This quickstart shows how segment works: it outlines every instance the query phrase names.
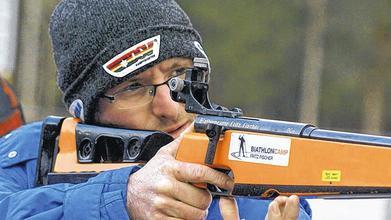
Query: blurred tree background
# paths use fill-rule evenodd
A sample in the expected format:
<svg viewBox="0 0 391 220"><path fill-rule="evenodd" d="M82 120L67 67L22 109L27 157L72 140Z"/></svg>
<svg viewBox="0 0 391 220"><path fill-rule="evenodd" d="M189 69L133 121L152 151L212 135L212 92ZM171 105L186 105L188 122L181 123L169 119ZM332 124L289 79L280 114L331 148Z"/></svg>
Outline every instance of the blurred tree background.
<svg viewBox="0 0 391 220"><path fill-rule="evenodd" d="M289 1L255 0L203 0L178 0L179 4L186 10L203 38L203 46L211 61L212 66L211 97L214 102L230 107L241 107L247 116L312 123L320 127L383 134L389 133L391 126L391 117L388 111L391 107L391 89L386 86L390 84L391 68L391 2L386 0L365 1L361 0L293 0ZM19 5L18 46L14 72L7 78L13 82L18 94L21 98L28 121L38 120L50 114L66 114L60 100L60 95L55 85L55 69L51 55L47 27L49 16L57 1L49 0L21 0Z"/></svg>
<svg viewBox="0 0 391 220"><path fill-rule="evenodd" d="M359 0L327 0L258 1L254 0L240 1L228 0L191 1L181 0L181 4L188 12L194 24L204 38L204 46L211 59L213 71L212 80L212 99L225 105L242 107L247 115L266 118L312 123L324 128L339 129L383 134L389 132L391 119L387 111L390 107L390 89L386 87L390 83L391 70L390 65L391 45L391 2L384 0L369 1Z"/></svg>

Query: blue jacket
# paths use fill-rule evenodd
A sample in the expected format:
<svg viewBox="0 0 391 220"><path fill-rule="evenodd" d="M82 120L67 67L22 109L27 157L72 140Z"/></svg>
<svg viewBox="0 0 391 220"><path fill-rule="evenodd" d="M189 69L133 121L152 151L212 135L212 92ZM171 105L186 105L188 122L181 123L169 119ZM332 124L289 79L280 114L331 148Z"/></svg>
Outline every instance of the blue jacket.
<svg viewBox="0 0 391 220"><path fill-rule="evenodd" d="M22 127L5 136L0 139L0 219L96 219L129 219L126 207L126 189L128 176L137 170L137 167L129 167L121 169L104 172L95 177L90 178L88 182L80 184L58 184L39 187L34 186L36 167L36 161L38 153L39 141L42 122L36 122ZM264 219L270 201L266 200L259 200L243 198L237 198L239 212L241 219ZM217 197L210 206L208 219L221 219ZM305 200L301 200L301 207L299 219L311 219L311 210L308 204Z"/></svg>

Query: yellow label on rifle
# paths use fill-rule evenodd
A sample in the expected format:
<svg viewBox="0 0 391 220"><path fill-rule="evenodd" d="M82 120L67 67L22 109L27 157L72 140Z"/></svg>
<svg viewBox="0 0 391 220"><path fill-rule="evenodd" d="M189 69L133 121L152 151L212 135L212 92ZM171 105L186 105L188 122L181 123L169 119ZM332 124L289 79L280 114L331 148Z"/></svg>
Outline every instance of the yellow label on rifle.
<svg viewBox="0 0 391 220"><path fill-rule="evenodd" d="M339 170L323 170L322 173L322 181L333 182L340 182L341 180L341 171Z"/></svg>

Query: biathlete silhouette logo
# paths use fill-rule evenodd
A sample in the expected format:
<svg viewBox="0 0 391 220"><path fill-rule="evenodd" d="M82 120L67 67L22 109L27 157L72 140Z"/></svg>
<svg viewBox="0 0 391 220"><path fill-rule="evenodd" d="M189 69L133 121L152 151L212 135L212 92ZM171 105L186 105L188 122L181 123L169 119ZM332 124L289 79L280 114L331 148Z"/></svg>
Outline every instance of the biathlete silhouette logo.
<svg viewBox="0 0 391 220"><path fill-rule="evenodd" d="M240 142L238 151L236 152L232 152L231 155L232 156L236 158L237 159L241 160L241 158L246 158L246 152L247 154L246 147L247 147L246 144L246 140L245 140L243 135L240 135L238 138Z"/></svg>

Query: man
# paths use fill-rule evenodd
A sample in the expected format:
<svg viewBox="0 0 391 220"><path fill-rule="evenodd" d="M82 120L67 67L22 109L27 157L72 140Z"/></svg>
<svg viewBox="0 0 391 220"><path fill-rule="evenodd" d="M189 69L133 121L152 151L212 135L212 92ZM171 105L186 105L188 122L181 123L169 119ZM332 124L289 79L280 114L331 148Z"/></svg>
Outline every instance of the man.
<svg viewBox="0 0 391 220"><path fill-rule="evenodd" d="M206 166L175 161L174 156L183 133L191 124L194 116L185 112L183 104L179 104L171 99L167 81L173 77L182 77L183 69L192 67L194 58L200 58L208 62L206 55L200 44L201 38L182 9L172 0L62 0L53 13L50 25L50 32L58 74L58 84L64 95L64 102L72 114L86 123L101 124L132 129L162 130L177 139L165 146L143 167L130 167L104 172L83 184L59 184L40 187L34 187L35 168L40 132L40 123L31 124L15 131L5 138L0 139L0 157L2 158L0 172L0 219L24 219L30 217L40 219L134 219L239 219L264 219L269 206L268 219L296 219L298 215L302 219L309 219L310 211L303 199L300 209L298 197L279 197L272 202L261 200L219 198L212 198L208 191L195 187L193 183L210 183L229 190L233 187L233 180L226 175ZM209 73L205 72L206 81Z"/></svg>

